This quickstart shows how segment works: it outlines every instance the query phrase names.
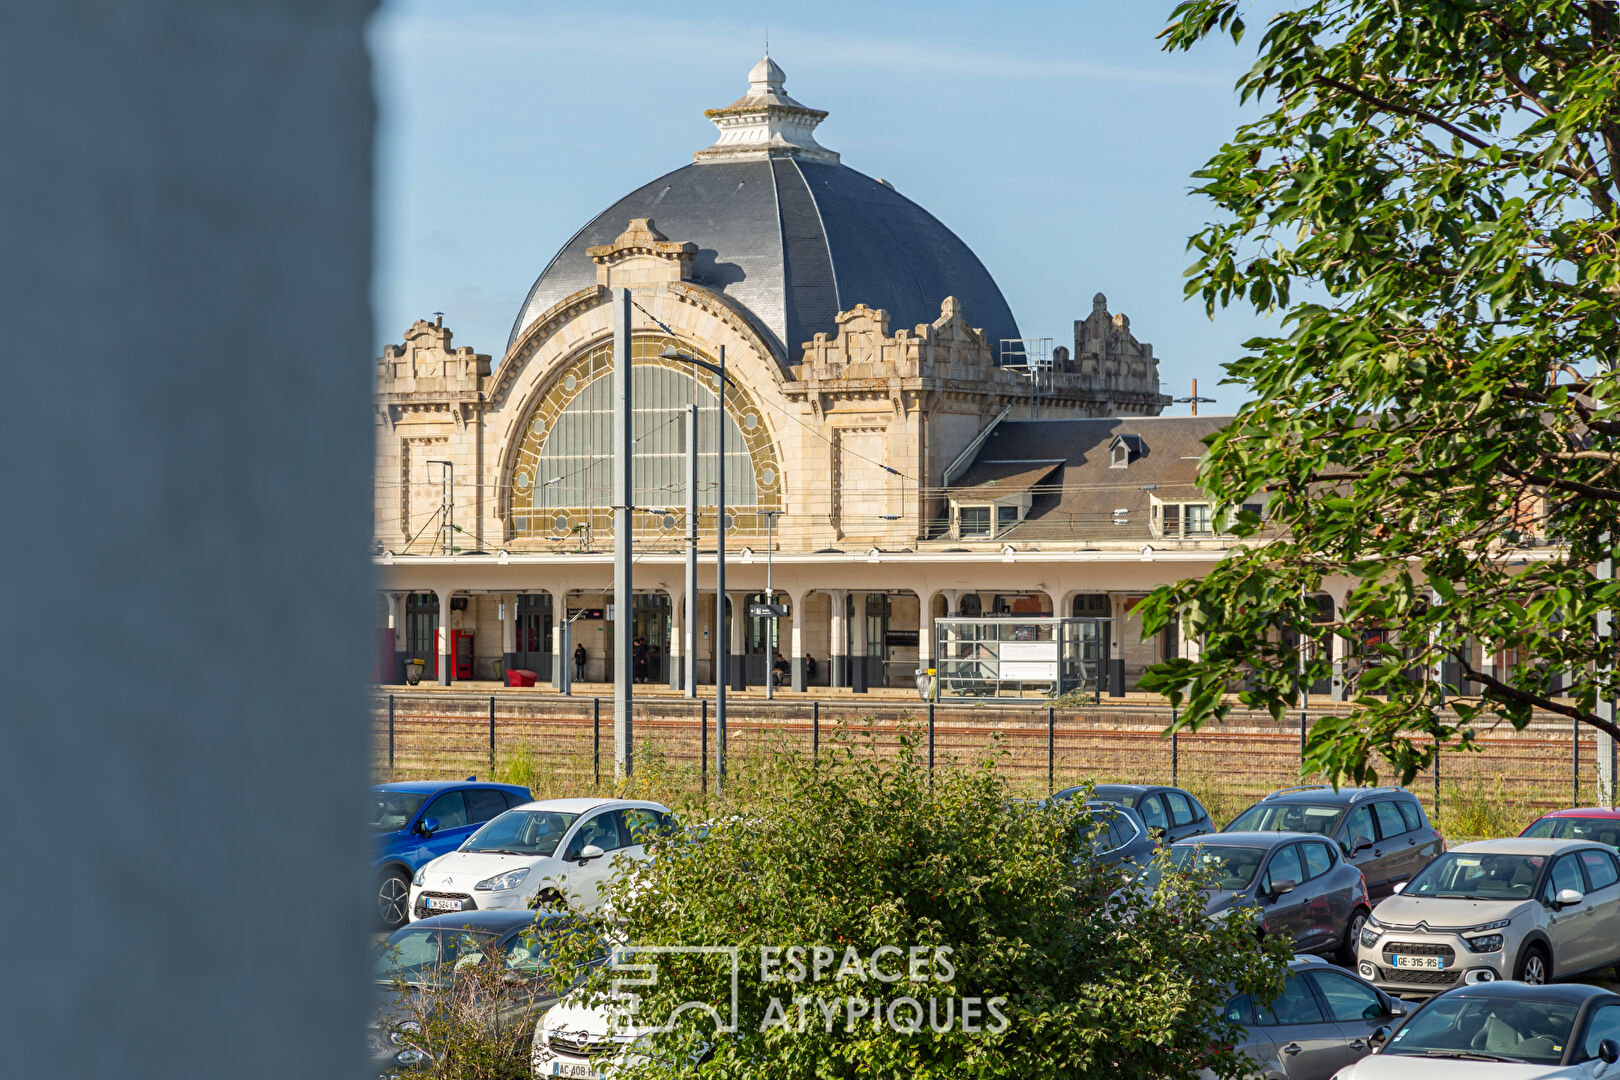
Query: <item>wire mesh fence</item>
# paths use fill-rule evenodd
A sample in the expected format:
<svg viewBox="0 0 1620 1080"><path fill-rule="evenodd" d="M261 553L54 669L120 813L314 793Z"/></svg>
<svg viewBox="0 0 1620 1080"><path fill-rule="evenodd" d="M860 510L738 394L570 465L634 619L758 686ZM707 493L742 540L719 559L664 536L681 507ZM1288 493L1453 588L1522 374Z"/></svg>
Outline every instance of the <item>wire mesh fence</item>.
<svg viewBox="0 0 1620 1080"><path fill-rule="evenodd" d="M1237 712L1222 724L1168 738L1169 711L863 702L743 699L727 708L728 775L736 775L770 756L795 751L816 756L856 729L860 753L893 753L908 738L931 766L980 761L989 753L1014 790L1032 796L1087 782L1167 783L1192 791L1223 822L1269 791L1313 778L1301 774L1302 724L1296 715L1279 722L1264 713ZM519 771L538 797L604 791L614 784L612 699L550 696L526 701L502 697L386 694L374 700L377 772L398 779ZM1408 786L1457 837L1513 833L1547 809L1597 802L1596 733L1578 733L1567 721L1549 720L1517 732L1506 726L1479 736L1479 750L1446 752ZM653 770L666 786L702 793L712 785L716 742L714 707L709 700L666 699L634 709L634 750L638 770Z"/></svg>

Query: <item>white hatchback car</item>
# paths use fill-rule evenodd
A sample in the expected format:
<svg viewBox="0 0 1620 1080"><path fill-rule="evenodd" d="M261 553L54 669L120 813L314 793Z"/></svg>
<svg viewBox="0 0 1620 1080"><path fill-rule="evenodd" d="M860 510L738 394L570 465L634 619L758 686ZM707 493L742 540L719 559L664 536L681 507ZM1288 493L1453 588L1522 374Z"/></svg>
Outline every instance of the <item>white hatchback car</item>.
<svg viewBox="0 0 1620 1080"><path fill-rule="evenodd" d="M647 843L674 832L676 824L668 808L654 802L601 799L558 799L533 802L516 807L489 821L458 848L421 866L414 878L410 895L411 920L449 912L528 907L537 896L545 903L568 904L592 911L603 903L603 887L625 863L648 858Z"/></svg>

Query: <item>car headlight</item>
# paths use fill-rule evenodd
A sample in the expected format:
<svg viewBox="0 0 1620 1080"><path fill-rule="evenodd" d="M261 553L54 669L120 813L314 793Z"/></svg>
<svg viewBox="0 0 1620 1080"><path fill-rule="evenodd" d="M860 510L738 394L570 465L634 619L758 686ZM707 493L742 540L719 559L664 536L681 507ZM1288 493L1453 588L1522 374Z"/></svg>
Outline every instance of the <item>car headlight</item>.
<svg viewBox="0 0 1620 1080"><path fill-rule="evenodd" d="M416 872L413 878L413 885L417 887L421 887L425 885L425 879L429 863L424 863Z"/></svg>
<svg viewBox="0 0 1620 1080"><path fill-rule="evenodd" d="M1379 939L1380 935L1378 931L1369 925L1364 925L1360 935L1360 942L1361 946L1368 948L1374 947Z"/></svg>
<svg viewBox="0 0 1620 1080"><path fill-rule="evenodd" d="M506 890L514 888L521 884L527 876L530 868L525 867L510 871L479 881L474 886L475 890L490 891Z"/></svg>
<svg viewBox="0 0 1620 1080"><path fill-rule="evenodd" d="M1503 919L1496 921L1479 925L1471 928L1463 933L1476 933L1500 929L1508 927L1511 923L1511 919Z"/></svg>
<svg viewBox="0 0 1620 1080"><path fill-rule="evenodd" d="M1504 937L1501 933L1496 933L1474 938L1464 938L1472 952L1480 953L1493 952L1503 949Z"/></svg>

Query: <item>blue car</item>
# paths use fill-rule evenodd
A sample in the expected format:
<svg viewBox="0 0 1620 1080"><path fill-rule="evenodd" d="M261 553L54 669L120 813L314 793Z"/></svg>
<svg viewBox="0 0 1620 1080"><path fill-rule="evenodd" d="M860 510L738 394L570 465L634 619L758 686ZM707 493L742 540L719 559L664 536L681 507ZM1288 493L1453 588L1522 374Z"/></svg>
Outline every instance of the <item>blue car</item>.
<svg viewBox="0 0 1620 1080"><path fill-rule="evenodd" d="M411 881L417 869L427 861L455 849L481 825L512 807L533 801L530 791L522 786L477 781L475 776L462 781L429 781L389 783L375 786L371 826L376 835L378 848L375 870L377 913L383 927L392 930L406 923Z"/></svg>

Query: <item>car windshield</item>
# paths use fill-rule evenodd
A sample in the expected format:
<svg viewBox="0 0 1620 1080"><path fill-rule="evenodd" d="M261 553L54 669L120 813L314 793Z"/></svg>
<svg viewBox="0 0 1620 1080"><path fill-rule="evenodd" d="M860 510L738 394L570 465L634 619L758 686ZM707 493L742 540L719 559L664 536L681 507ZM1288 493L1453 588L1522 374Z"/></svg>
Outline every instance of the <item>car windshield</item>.
<svg viewBox="0 0 1620 1080"><path fill-rule="evenodd" d="M1330 835L1342 812L1341 807L1331 805L1296 803L1269 803L1263 802L1251 807L1231 822L1223 831L1232 832L1303 832Z"/></svg>
<svg viewBox="0 0 1620 1080"><path fill-rule="evenodd" d="M374 801L370 824L374 832L390 832L404 829L428 797L427 793L400 791L378 790L374 792Z"/></svg>
<svg viewBox="0 0 1620 1080"><path fill-rule="evenodd" d="M1105 785L1094 789L1092 797L1095 800L1135 809L1142 793L1132 789L1116 789Z"/></svg>
<svg viewBox="0 0 1620 1080"><path fill-rule="evenodd" d="M1533 824L1523 835L1527 837L1587 840L1605 844L1612 847L1620 848L1620 819L1577 817L1544 817Z"/></svg>
<svg viewBox="0 0 1620 1080"><path fill-rule="evenodd" d="M484 960L495 946L497 939L494 934L463 929L407 927L395 932L378 950L373 965L373 981L390 984L397 979L413 985L441 985L456 972L464 970Z"/></svg>
<svg viewBox="0 0 1620 1080"><path fill-rule="evenodd" d="M579 815L552 811L511 810L498 816L470 837L459 849L468 852L487 852L548 857L554 854L559 842Z"/></svg>
<svg viewBox="0 0 1620 1080"><path fill-rule="evenodd" d="M1483 1057L1546 1065L1559 1064L1569 1043L1579 1006L1574 1004L1505 998L1453 995L1437 998L1416 1013L1393 1037L1383 1053L1387 1055L1451 1057Z"/></svg>
<svg viewBox="0 0 1620 1080"><path fill-rule="evenodd" d="M1526 900L1532 897L1536 883L1546 862L1544 856L1453 851L1439 856L1411 879L1404 892L1404 896L1490 900Z"/></svg>
<svg viewBox="0 0 1620 1080"><path fill-rule="evenodd" d="M1210 887L1217 890L1233 891L1245 888L1253 881L1267 856L1264 848L1202 844L1177 844L1172 846L1170 856L1171 864L1181 871L1191 873L1209 873Z"/></svg>
<svg viewBox="0 0 1620 1080"><path fill-rule="evenodd" d="M1090 820L1081 822L1080 829L1087 837L1094 855L1104 855L1124 848L1137 838L1138 831L1129 814L1106 806L1089 805L1085 808Z"/></svg>

